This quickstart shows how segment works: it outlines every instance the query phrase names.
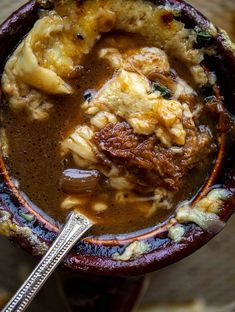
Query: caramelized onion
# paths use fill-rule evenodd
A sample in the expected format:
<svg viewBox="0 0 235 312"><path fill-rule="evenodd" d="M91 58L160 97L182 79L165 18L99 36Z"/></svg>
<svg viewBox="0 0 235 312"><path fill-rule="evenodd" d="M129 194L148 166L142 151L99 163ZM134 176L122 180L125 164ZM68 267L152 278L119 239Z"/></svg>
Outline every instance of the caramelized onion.
<svg viewBox="0 0 235 312"><path fill-rule="evenodd" d="M85 193L95 191L98 185L101 176L100 175L99 171L95 170L84 170L72 169L68 169L64 171L60 181L60 186L63 191L67 193Z"/></svg>

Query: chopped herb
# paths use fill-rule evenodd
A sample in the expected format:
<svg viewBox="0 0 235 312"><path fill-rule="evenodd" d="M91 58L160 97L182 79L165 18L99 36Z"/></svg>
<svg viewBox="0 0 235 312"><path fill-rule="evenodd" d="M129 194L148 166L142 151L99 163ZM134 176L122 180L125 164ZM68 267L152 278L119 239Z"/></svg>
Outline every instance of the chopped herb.
<svg viewBox="0 0 235 312"><path fill-rule="evenodd" d="M172 95L170 90L165 86L159 83L155 82L154 82L152 86L153 90L153 92L157 92L157 91L161 93L162 97L166 99L170 99Z"/></svg>
<svg viewBox="0 0 235 312"><path fill-rule="evenodd" d="M201 48L205 46L209 43L211 42L212 37L210 33L206 31L202 31L200 28L195 28L195 30L197 33L197 42L198 48Z"/></svg>
<svg viewBox="0 0 235 312"><path fill-rule="evenodd" d="M18 212L20 216L24 219L29 222L31 222L36 218L31 214L27 214L25 213L21 210Z"/></svg>

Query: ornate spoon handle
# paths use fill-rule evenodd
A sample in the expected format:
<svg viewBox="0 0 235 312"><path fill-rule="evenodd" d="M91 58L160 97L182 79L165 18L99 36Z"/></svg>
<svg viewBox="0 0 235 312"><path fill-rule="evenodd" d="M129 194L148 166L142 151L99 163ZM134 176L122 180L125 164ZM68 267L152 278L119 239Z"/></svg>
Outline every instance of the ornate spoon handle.
<svg viewBox="0 0 235 312"><path fill-rule="evenodd" d="M1 312L20 312L25 311L29 304L30 304L34 297L64 257L75 244L81 236L93 226L92 222L84 216L74 211L70 216L64 227L62 231L46 254L29 277L3 310Z"/></svg>

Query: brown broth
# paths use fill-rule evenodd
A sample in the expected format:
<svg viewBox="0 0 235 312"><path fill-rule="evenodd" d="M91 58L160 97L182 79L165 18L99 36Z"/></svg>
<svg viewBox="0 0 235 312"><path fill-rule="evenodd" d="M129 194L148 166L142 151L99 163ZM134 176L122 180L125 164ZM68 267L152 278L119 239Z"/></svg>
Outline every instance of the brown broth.
<svg viewBox="0 0 235 312"><path fill-rule="evenodd" d="M51 111L49 119L45 121L29 121L25 113L14 114L7 106L3 110L4 124L9 145L9 165L12 174L20 183L21 190L29 197L32 202L57 220L63 222L68 212L64 211L60 208L62 200L67 196L59 189L59 182L62 172L66 166L63 158L60 154L60 142L64 139L66 135L73 127L86 121L79 111L79 107L84 101L83 94L88 89L94 89L98 90L106 81L112 77L113 71L105 61L97 58L97 51L104 43L107 37L104 37L96 46L93 51L87 58L85 62L84 67L73 82L76 92L73 96L54 99L55 105L54 110ZM199 189L205 181L209 173L213 163L214 155L202 163L199 168L192 170L185 179L182 189L177 194L174 199L175 204L172 210L159 210L148 218L143 218L143 214L139 209L135 209L137 204L124 204L120 206L115 205L113 194L108 190L102 189L102 196L107 196L110 204L108 211L100 213L95 213L91 207L93 202L101 194L96 194L90 195L88 204L81 208L81 211L99 223L93 230L93 234L113 234L130 232L153 226L165 220L171 215L177 204L181 201L191 198ZM134 46L132 47L144 46L143 40L134 36L125 35L127 47ZM123 40L121 35L116 34L116 38Z"/></svg>

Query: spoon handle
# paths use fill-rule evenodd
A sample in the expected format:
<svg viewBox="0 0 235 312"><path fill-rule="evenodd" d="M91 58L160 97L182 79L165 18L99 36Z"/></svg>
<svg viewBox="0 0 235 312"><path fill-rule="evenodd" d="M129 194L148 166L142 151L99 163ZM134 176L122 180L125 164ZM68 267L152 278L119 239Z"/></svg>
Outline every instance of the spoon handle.
<svg viewBox="0 0 235 312"><path fill-rule="evenodd" d="M31 302L37 293L65 256L69 251L82 236L86 231L92 227L92 222L84 216L76 212L72 212L62 231L54 242L51 247L43 258L22 286L2 311L3 312L20 312L25 311L28 306Z"/></svg>

